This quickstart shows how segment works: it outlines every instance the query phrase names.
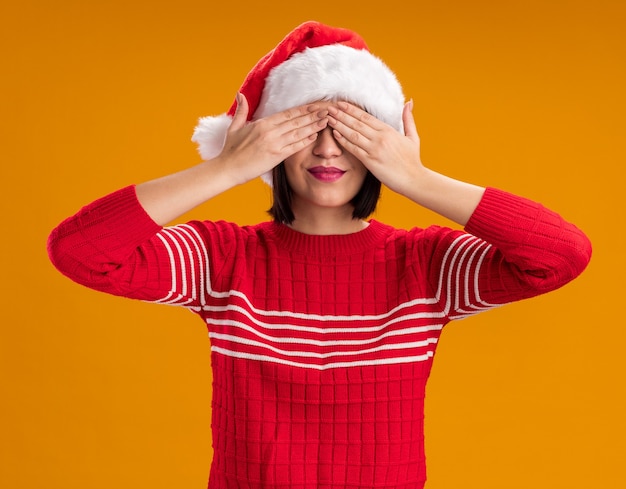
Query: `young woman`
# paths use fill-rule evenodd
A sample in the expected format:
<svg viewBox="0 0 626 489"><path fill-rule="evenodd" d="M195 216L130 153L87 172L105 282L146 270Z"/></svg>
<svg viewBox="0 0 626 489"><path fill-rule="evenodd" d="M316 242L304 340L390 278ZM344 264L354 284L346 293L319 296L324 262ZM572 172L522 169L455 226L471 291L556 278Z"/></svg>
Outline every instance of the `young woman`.
<svg viewBox="0 0 626 489"><path fill-rule="evenodd" d="M95 289L132 298L187 307L198 314L209 329L213 375L212 423L214 452L209 488L422 488L426 478L423 439L424 390L441 330L449 321L558 288L578 276L590 261L591 245L581 230L539 204L503 191L461 182L428 169L420 160L419 141L411 111L394 76L355 33L309 22L293 31L251 70L228 114L201 119L193 137L206 161L176 174L119 190L90 204L55 228L49 239L49 256L60 271L75 281ZM219 194L259 176L273 185L272 221L243 227L231 223L203 221L163 227L180 215ZM465 227L464 231L434 226L401 231L367 218L376 206L381 184Z"/></svg>

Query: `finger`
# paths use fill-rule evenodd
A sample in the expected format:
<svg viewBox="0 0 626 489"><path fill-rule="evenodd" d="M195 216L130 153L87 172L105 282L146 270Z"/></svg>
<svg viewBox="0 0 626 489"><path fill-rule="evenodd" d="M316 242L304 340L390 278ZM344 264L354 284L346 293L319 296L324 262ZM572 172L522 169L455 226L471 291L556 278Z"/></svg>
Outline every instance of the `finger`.
<svg viewBox="0 0 626 489"><path fill-rule="evenodd" d="M333 128L333 135L336 141L347 151L353 155L358 159L365 164L368 159L370 155L367 149L363 145L365 138L361 137L359 141L357 136L357 142L354 142L345 137L339 130Z"/></svg>
<svg viewBox="0 0 626 489"><path fill-rule="evenodd" d="M300 121L299 125L294 125L291 130L287 132L287 135L294 140L306 138L312 134L317 134L328 126L329 119L327 110L321 110L308 117L304 118L304 121Z"/></svg>
<svg viewBox="0 0 626 489"><path fill-rule="evenodd" d="M319 132L323 130L328 124L328 118L319 119L317 118L305 126L301 127L297 127L283 135L283 139L285 143L282 150L288 152L290 155L310 144L317 139Z"/></svg>
<svg viewBox="0 0 626 489"><path fill-rule="evenodd" d="M237 104L235 112L230 128L234 130L239 129L246 125L249 108L247 100L245 96L241 93L237 91L236 100Z"/></svg>
<svg viewBox="0 0 626 489"><path fill-rule="evenodd" d="M268 120L281 129L283 133L287 133L297 128L304 127L321 120L326 120L328 115L328 111L324 109L320 109L319 105L313 104L309 104L301 106L295 107L273 115L268 118Z"/></svg>
<svg viewBox="0 0 626 489"><path fill-rule="evenodd" d="M348 120L339 113L336 118L329 114L328 123L333 130L333 134L339 143L355 156L362 157L369 153L369 148L371 148L374 140L369 138L375 138L376 131L370 130L364 130L367 135L355 128L355 123L350 124L350 121ZM362 128L362 125L358 128ZM354 121L353 117L351 120Z"/></svg>
<svg viewBox="0 0 626 489"><path fill-rule="evenodd" d="M281 153L281 159L285 159L289 157L313 143L318 137L318 132L314 132L305 138L296 140L283 146Z"/></svg>
<svg viewBox="0 0 626 489"><path fill-rule="evenodd" d="M402 117L404 128L405 135L410 139L414 141L419 142L419 137L416 126L414 118L412 114L413 106L413 101L412 99L407 103L406 103L403 109Z"/></svg>
<svg viewBox="0 0 626 489"><path fill-rule="evenodd" d="M328 124L328 111L325 109L320 109L319 106L312 105L294 108L284 112L274 126L272 130L276 137L281 139L287 145L309 138L325 128ZM315 139L313 137L309 142Z"/></svg>
<svg viewBox="0 0 626 489"><path fill-rule="evenodd" d="M377 132L385 129L385 124L375 117L359 107L347 102L342 101L333 106L329 107L329 111L332 116L341 121L346 125L351 128L371 138Z"/></svg>

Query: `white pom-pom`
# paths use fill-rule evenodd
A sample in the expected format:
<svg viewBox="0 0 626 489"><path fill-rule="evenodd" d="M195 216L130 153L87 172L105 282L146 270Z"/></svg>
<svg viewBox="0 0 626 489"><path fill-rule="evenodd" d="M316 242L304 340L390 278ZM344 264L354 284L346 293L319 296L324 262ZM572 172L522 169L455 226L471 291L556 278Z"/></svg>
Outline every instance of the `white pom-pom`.
<svg viewBox="0 0 626 489"><path fill-rule="evenodd" d="M198 150L203 160L208 160L213 158L220 154L224 146L227 131L232 121L232 117L224 113L217 116L209 116L200 118L197 126L196 126L191 140L198 145Z"/></svg>

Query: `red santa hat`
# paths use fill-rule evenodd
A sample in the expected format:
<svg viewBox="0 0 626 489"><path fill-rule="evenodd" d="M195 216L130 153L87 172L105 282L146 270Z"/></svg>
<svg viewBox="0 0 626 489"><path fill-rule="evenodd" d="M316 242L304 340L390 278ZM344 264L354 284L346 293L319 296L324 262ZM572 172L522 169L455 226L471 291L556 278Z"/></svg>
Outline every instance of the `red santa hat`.
<svg viewBox="0 0 626 489"><path fill-rule="evenodd" d="M403 132L402 117L404 98L401 87L395 75L380 59L370 53L365 41L356 33L346 29L332 27L312 21L300 25L286 36L276 47L262 58L249 73L239 91L247 98L249 106L248 120L256 120L293 107L321 100L344 100L355 104L399 131ZM201 157L206 160L216 157L223 148L227 130L231 123L237 106L235 100L227 113L200 118L191 140L197 143ZM263 175L265 182L271 182L269 175Z"/></svg>

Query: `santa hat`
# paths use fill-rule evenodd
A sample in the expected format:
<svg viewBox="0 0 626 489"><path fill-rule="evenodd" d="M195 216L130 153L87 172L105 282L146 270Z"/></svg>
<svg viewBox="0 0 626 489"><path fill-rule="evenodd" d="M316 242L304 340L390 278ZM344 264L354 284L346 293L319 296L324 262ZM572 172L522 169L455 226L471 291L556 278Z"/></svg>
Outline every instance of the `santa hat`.
<svg viewBox="0 0 626 489"><path fill-rule="evenodd" d="M248 74L239 91L246 97L249 105L248 120L256 120L293 107L321 100L344 100L353 103L399 131L403 132L402 117L404 98L400 84L391 70L378 58L370 53L365 41L356 33L346 29L332 27L312 21L300 25L286 36L274 49L263 57ZM216 157L223 148L227 130L231 123L237 105L235 100L228 113L200 118L191 140L197 143L201 157L206 160ZM269 183L272 177L263 174L262 179Z"/></svg>

